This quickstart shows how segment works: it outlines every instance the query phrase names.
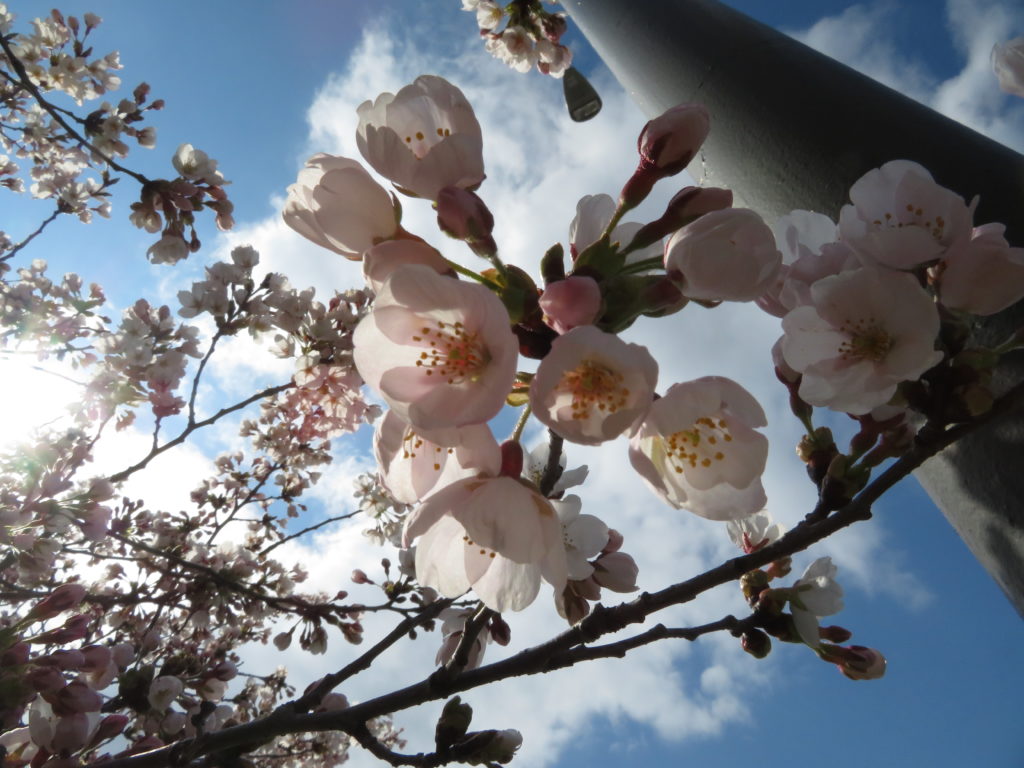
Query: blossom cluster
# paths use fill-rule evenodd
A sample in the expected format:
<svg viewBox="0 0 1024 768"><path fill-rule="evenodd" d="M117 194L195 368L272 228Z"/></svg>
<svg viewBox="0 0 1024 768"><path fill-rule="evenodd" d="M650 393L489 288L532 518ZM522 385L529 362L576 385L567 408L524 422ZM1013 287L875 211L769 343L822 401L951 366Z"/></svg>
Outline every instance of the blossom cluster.
<svg viewBox="0 0 1024 768"><path fill-rule="evenodd" d="M488 52L517 71L527 73L534 67L543 74L560 79L572 62L572 53L560 40L567 27L564 13L554 13L547 11L539 0L517 0L506 5L490 0L462 0L462 10L475 13L476 21Z"/></svg>

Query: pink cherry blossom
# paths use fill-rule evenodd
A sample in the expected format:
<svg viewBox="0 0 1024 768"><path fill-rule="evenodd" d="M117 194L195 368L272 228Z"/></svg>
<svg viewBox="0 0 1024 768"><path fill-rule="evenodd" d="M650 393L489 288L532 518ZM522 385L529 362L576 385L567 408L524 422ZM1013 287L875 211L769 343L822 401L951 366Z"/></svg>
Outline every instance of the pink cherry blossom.
<svg viewBox="0 0 1024 768"><path fill-rule="evenodd" d="M418 434L394 410L388 410L378 424L374 437L374 451L384 484L395 499L403 503L412 504L427 497L433 490L442 488L454 481L482 473L492 475L498 474L501 464L501 452L487 424L478 424L450 430L441 438L445 444L440 444L423 435Z"/></svg>
<svg viewBox="0 0 1024 768"><path fill-rule="evenodd" d="M411 264L419 264L429 267L439 274L453 276L455 272L441 254L434 248L420 240L402 239L385 241L371 247L363 253L363 274L368 286L376 293L380 292L385 281L400 266Z"/></svg>
<svg viewBox="0 0 1024 768"><path fill-rule="evenodd" d="M793 596L790 601L791 611L795 626L803 642L814 648L820 647L819 629L819 618L837 613L843 609L843 590L835 579L838 570L829 557L822 557L812 562L792 587Z"/></svg>
<svg viewBox="0 0 1024 768"><path fill-rule="evenodd" d="M747 209L728 208L707 213L675 233L668 241L665 251L665 270L687 298L714 301L751 301L762 295L774 282L782 261L781 253L777 250L771 230L756 213Z"/></svg>
<svg viewBox="0 0 1024 768"><path fill-rule="evenodd" d="M936 183L929 172L919 164L906 160L894 160L865 174L850 188L851 205L845 205L840 212L839 227L840 237L863 257L875 263L895 269L908 270L940 258L953 246L970 238L974 203L969 207L960 196Z"/></svg>
<svg viewBox="0 0 1024 768"><path fill-rule="evenodd" d="M593 445L615 438L630 428L650 407L657 380L658 365L645 347L628 343L593 326L580 326L558 337L552 344L551 351L541 362L530 389L530 403L536 418L565 439L582 444Z"/></svg>
<svg viewBox="0 0 1024 768"><path fill-rule="evenodd" d="M369 314L360 322L353 335L353 356L358 371L368 385L379 392L389 406L418 431L485 423L499 412L512 385L518 356L518 342L510 330L508 314L500 300L485 287L442 276L424 265L406 265L395 271L382 287Z"/></svg>
<svg viewBox="0 0 1024 768"><path fill-rule="evenodd" d="M751 394L734 381L724 377L706 377L673 385L664 396L654 402L647 416L631 438L629 455L631 463L655 493L675 508L684 508L702 517L715 520L734 520L748 516L763 507L766 500L761 480L767 458L768 442L755 428L767 425L764 411Z"/></svg>
<svg viewBox="0 0 1024 768"><path fill-rule="evenodd" d="M440 77L425 74L395 94L383 93L373 102L367 101L358 107L359 121L356 138L360 152L371 166L405 193L436 200L439 190L450 185L474 190L484 179L481 130L470 105L460 90Z"/></svg>
<svg viewBox="0 0 1024 768"><path fill-rule="evenodd" d="M786 362L796 371L803 375L799 389L800 397L808 403L860 415L888 402L901 381L913 380L940 361L943 355L934 348L939 328L939 315L933 300L913 276L871 268L862 268L821 279L810 288L813 304L795 308L783 318L782 352Z"/></svg>
<svg viewBox="0 0 1024 768"><path fill-rule="evenodd" d="M539 300L539 304L544 316L544 323L561 335L576 327L592 324L598 317L601 310L601 290L594 278L583 276L570 276L562 280L556 281L547 285Z"/></svg>
<svg viewBox="0 0 1024 768"><path fill-rule="evenodd" d="M1005 231L1004 225L993 223L974 228L972 240L963 247L951 251L938 269L938 294L940 302L948 308L985 316L1001 311L1024 297L1024 248L1010 247L1003 235Z"/></svg>
<svg viewBox="0 0 1024 768"><path fill-rule="evenodd" d="M288 198L282 214L285 221L291 228L316 244L354 260L375 243L392 238L398 229L399 211L391 195L371 177L357 160L325 154L317 154L310 158L299 173L297 181L288 188Z"/></svg>
<svg viewBox="0 0 1024 768"><path fill-rule="evenodd" d="M1024 97L1024 35L994 46L991 53L991 62L993 70L997 77L1001 89L1008 93Z"/></svg>
<svg viewBox="0 0 1024 768"><path fill-rule="evenodd" d="M485 605L498 612L522 610L536 599L542 578L550 583L557 593L565 588L568 572L561 524L551 504L529 485L511 477L462 479L431 495L407 519L403 540L406 547L419 536L416 552L416 574L420 583L433 588L446 597L457 597L471 588Z"/></svg>

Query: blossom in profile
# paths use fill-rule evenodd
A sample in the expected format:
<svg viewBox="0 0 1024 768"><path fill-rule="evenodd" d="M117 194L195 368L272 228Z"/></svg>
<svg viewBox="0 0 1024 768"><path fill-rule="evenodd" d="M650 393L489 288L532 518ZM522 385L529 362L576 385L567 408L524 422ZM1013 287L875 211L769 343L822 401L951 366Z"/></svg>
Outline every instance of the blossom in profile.
<svg viewBox="0 0 1024 768"><path fill-rule="evenodd" d="M603 194L585 195L577 203L576 214L570 224L569 231L570 252L574 261L582 251L598 240L615 213L616 205L610 195ZM643 227L639 222L618 222L610 234L610 242L617 242L623 247L628 246ZM662 256L663 249L659 237L650 245L627 254L625 264Z"/></svg>
<svg viewBox="0 0 1024 768"><path fill-rule="evenodd" d="M581 326L571 330L554 340L549 354L542 360L530 388L530 402L534 415L543 423L565 439L581 444L594 445L613 439L627 431L650 407L657 380L658 365L644 346L624 342L616 335L604 332L593 326Z"/></svg>
<svg viewBox="0 0 1024 768"><path fill-rule="evenodd" d="M780 539L786 531L785 527L779 523L775 522L768 511L760 511L750 516L737 520L727 521L727 532L732 542L746 554L754 552Z"/></svg>
<svg viewBox="0 0 1024 768"><path fill-rule="evenodd" d="M795 626L803 642L815 649L821 645L818 631L820 618L837 613L843 609L843 590L835 579L838 570L829 557L822 557L812 562L791 588L790 607Z"/></svg>
<svg viewBox="0 0 1024 768"><path fill-rule="evenodd" d="M991 55L991 62L993 70L997 77L1001 89L1008 93L1019 96L1024 97L1024 35L994 46Z"/></svg>
<svg viewBox="0 0 1024 768"><path fill-rule="evenodd" d="M410 505L428 496L433 490L442 488L454 481L479 474L497 474L501 466L501 452L487 424L478 424L445 431L444 435L430 437L419 434L394 411L389 409L378 423L374 436L373 448L384 485L396 500Z"/></svg>
<svg viewBox="0 0 1024 768"><path fill-rule="evenodd" d="M711 301L751 301L759 297L773 285L782 263L782 255L777 249L772 231L756 213L748 209L727 208L706 213L673 234L666 245L664 259L665 270L687 298Z"/></svg>
<svg viewBox="0 0 1024 768"><path fill-rule="evenodd" d="M364 251L380 241L392 238L399 229L399 211L391 195L371 177L357 160L325 154L317 154L310 158L299 173L296 183L288 187L288 197L282 214L286 223L297 232L316 244L354 260L359 259Z"/></svg>
<svg viewBox="0 0 1024 768"><path fill-rule="evenodd" d="M872 263L899 270L909 270L943 257L951 247L965 242L971 235L973 206L968 206L960 196L936 183L930 173L923 166L908 160L894 160L868 172L854 183L850 191L851 203L840 210L839 226L840 238L856 250L860 256Z"/></svg>
<svg viewBox="0 0 1024 768"><path fill-rule="evenodd" d="M810 287L812 304L796 307L783 318L782 354L786 363L802 376L798 395L808 403L858 415L865 414L889 401L902 381L914 380L942 359L942 353L934 349L940 321L935 302L912 275L871 268L861 268L821 279Z"/></svg>
<svg viewBox="0 0 1024 768"><path fill-rule="evenodd" d="M509 315L499 299L486 287L443 276L423 265L406 265L395 271L382 287L369 314L360 322L353 335L353 356L356 367L366 383L378 392L395 412L419 432L484 423L498 414L512 385L518 356L518 343L510 328Z"/></svg>
<svg viewBox="0 0 1024 768"><path fill-rule="evenodd" d="M996 222L975 228L971 240L963 247L952 251L938 268L937 290L940 302L948 308L983 316L994 314L1019 301L1024 295L1024 248L1010 247L1004 236L1005 226Z"/></svg>
<svg viewBox="0 0 1024 768"><path fill-rule="evenodd" d="M632 464L653 491L671 505L713 520L737 520L760 510L766 501L761 479L767 460L768 440L755 429L767 425L764 411L751 394L729 378L711 376L673 385L662 397L653 403L646 417L631 437L629 455Z"/></svg>
<svg viewBox="0 0 1024 768"><path fill-rule="evenodd" d="M609 530L606 524L594 515L588 514L581 514L582 504L580 497L572 494L550 502L555 509L562 527L563 543L565 547L568 569L568 578L574 580L584 579L594 574L594 568L588 559L598 556L608 543Z"/></svg>
<svg viewBox="0 0 1024 768"><path fill-rule="evenodd" d="M359 122L356 139L361 154L376 171L394 183L400 191L435 201L440 190L450 185L474 190L484 179L481 130L472 108L460 90L442 78L424 74L395 94L383 93L374 101L366 101L358 107Z"/></svg>
<svg viewBox="0 0 1024 768"><path fill-rule="evenodd" d="M498 612L523 610L537 597L542 579L551 584L557 593L565 589L568 572L562 525L552 505L532 487L516 478L502 476L471 478L458 481L432 494L415 509L406 522L403 543L407 548L416 538L416 573L418 581L447 597L458 597L471 588L486 606Z"/></svg>
<svg viewBox="0 0 1024 768"><path fill-rule="evenodd" d="M379 293L384 283L396 269L404 265L417 264L427 266L439 274L454 277L456 273L442 255L433 247L422 241L402 238L397 240L388 240L368 248L363 254L363 274L367 284L375 293Z"/></svg>

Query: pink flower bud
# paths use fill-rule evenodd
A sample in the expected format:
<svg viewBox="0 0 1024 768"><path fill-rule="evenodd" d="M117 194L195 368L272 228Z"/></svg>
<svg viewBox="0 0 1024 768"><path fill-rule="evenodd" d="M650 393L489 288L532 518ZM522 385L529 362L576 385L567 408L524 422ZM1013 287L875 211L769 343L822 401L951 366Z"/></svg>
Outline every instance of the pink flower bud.
<svg viewBox="0 0 1024 768"><path fill-rule="evenodd" d="M61 644L83 639L87 635L88 625L93 620L90 616L83 614L73 616L66 621L63 627L46 632L31 638L30 642L38 644Z"/></svg>
<svg viewBox="0 0 1024 768"><path fill-rule="evenodd" d="M64 676L58 668L49 666L40 666L30 669L26 674L26 679L29 685L35 690L40 693L53 693L62 689L65 684Z"/></svg>
<svg viewBox="0 0 1024 768"><path fill-rule="evenodd" d="M64 716L77 713L98 712L102 703L102 697L90 688L84 681L74 680L61 690L46 697L56 714Z"/></svg>
<svg viewBox="0 0 1024 768"><path fill-rule="evenodd" d="M103 718L94 737L94 742L98 743L102 741L116 736L122 732L130 720L129 716L122 714L110 714Z"/></svg>
<svg viewBox="0 0 1024 768"><path fill-rule="evenodd" d="M637 590L636 580L638 575L638 566L630 555L620 552L614 552L600 556L593 564L594 568L593 578L596 583L603 587L616 592L625 593L632 592Z"/></svg>
<svg viewBox="0 0 1024 768"><path fill-rule="evenodd" d="M646 124L638 139L638 150L641 159L640 168L655 168L661 171L663 176L673 175L683 170L699 150L710 130L710 116L706 108L699 104L683 104L672 108Z"/></svg>
<svg viewBox="0 0 1024 768"><path fill-rule="evenodd" d="M85 598L86 590L82 585L74 583L59 586L49 595L34 606L27 616L31 619L42 620L50 619L67 610L75 608Z"/></svg>
<svg viewBox="0 0 1024 768"><path fill-rule="evenodd" d="M658 219L642 227L638 230L629 244L630 248L641 248L649 246L701 216L712 211L730 208L733 202L733 194L731 190L716 188L703 188L690 186L678 191L669 202L663 215Z"/></svg>
<svg viewBox="0 0 1024 768"><path fill-rule="evenodd" d="M211 674L220 681L228 681L237 676L237 668L231 661L223 660L213 667Z"/></svg>
<svg viewBox="0 0 1024 768"><path fill-rule="evenodd" d="M19 642L5 651L0 657L0 667L10 667L24 664L28 661L31 649L28 643L23 642Z"/></svg>
<svg viewBox="0 0 1024 768"><path fill-rule="evenodd" d="M546 287L539 300L540 307L544 314L544 323L562 335L577 326L593 324L601 312L601 290L594 278L583 276L571 276L565 279L552 282Z"/></svg>
<svg viewBox="0 0 1024 768"><path fill-rule="evenodd" d="M59 718L55 724L53 740L50 745L51 750L55 752L67 751L72 752L79 750L86 745L98 720L98 715L88 715L84 713L74 713Z"/></svg>
<svg viewBox="0 0 1024 768"><path fill-rule="evenodd" d="M492 255L497 251L497 247L491 235L494 224L493 216L481 198L472 192L457 186L449 186L440 190L437 199L438 223L441 230L454 238L466 241L475 253L483 256Z"/></svg>
<svg viewBox="0 0 1024 768"><path fill-rule="evenodd" d="M291 643L292 639L292 632L281 632L274 637L273 642L276 648L280 651L287 650Z"/></svg>
<svg viewBox="0 0 1024 768"><path fill-rule="evenodd" d="M501 444L501 468L499 474L508 477L517 478L522 474L523 462L524 458L521 444L518 441L508 440Z"/></svg>
<svg viewBox="0 0 1024 768"><path fill-rule="evenodd" d="M637 170L624 187L620 195L620 201L632 209L646 197L656 180L677 174L685 168L696 154L710 130L710 117L706 108L699 104L683 104L670 109L645 125L638 139L638 149L640 160Z"/></svg>
<svg viewBox="0 0 1024 768"><path fill-rule="evenodd" d="M885 657L878 650L862 646L855 645L842 649L844 653L836 665L839 670L847 677L854 680L869 680L878 679L884 676L887 664Z"/></svg>
<svg viewBox="0 0 1024 768"><path fill-rule="evenodd" d="M46 656L36 659L36 663L54 666L62 670L69 671L76 671L84 665L85 661L85 657L80 651L74 650L58 650Z"/></svg>
<svg viewBox="0 0 1024 768"><path fill-rule="evenodd" d="M608 541L602 551L602 554L609 554L620 550L624 541L623 535L615 529L609 529L608 534Z"/></svg>
<svg viewBox="0 0 1024 768"><path fill-rule="evenodd" d="M352 582L358 584L362 584L373 583L362 569L356 569L352 571L351 578Z"/></svg>

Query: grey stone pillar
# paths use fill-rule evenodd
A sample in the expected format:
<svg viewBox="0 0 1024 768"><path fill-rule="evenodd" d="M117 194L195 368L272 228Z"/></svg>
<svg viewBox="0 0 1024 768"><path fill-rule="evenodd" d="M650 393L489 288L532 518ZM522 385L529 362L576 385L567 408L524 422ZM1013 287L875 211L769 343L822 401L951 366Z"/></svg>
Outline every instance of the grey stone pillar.
<svg viewBox="0 0 1024 768"><path fill-rule="evenodd" d="M740 202L771 218L801 207L837 218L852 183L866 172L892 159L911 159L927 167L939 183L968 198L981 195L975 222L1004 222L1010 243L1024 246L1024 157L715 0L565 0L566 9L617 78L649 117L681 102L703 102L712 114L712 131L700 158L690 166L694 176L705 175L706 184L731 187ZM1024 416L988 426L930 461L916 473L923 486L1020 613L1024 616ZM1024 324L1024 307L1018 305L986 322L977 332L980 342L1000 340ZM1009 361L999 372L997 388L1024 378L1023 356Z"/></svg>

